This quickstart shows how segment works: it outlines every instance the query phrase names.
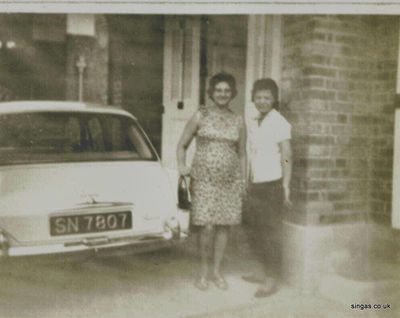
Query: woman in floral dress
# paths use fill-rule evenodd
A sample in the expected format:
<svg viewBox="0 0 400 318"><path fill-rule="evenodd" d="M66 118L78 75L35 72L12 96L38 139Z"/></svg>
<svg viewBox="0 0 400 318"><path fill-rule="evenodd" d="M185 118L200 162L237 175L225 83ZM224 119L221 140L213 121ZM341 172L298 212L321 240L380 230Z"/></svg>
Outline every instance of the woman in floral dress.
<svg viewBox="0 0 400 318"><path fill-rule="evenodd" d="M246 169L245 148L245 129L242 117L229 110L229 103L237 94L234 76L226 73L219 73L210 78L208 94L213 103L210 107L201 107L188 122L180 139L177 150L178 168L180 175L191 175L192 204L191 219L192 225L199 227L201 264L200 274L195 286L204 291L208 288L209 276L219 289L227 289L228 285L221 272L221 264L228 238L230 226L241 223L242 199ZM196 150L191 169L186 164L186 150L195 136L196 138ZM210 251L214 251L212 272L210 274L208 261Z"/></svg>

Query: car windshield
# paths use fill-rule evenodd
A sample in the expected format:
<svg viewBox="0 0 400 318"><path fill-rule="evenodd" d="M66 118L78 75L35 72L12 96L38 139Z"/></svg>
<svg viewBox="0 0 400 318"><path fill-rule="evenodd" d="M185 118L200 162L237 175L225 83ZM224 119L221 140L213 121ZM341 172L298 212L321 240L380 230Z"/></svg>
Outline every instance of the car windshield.
<svg viewBox="0 0 400 318"><path fill-rule="evenodd" d="M58 162L107 161L132 160L157 160L156 156L138 124L132 119L126 116L94 113L68 112L31 112L33 113L0 114L0 164L16 164Z"/></svg>

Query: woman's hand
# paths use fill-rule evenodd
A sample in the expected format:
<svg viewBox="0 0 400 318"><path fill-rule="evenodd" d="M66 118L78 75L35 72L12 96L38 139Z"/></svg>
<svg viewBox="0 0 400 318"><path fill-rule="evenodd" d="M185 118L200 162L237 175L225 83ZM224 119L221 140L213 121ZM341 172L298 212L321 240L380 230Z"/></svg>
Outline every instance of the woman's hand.
<svg viewBox="0 0 400 318"><path fill-rule="evenodd" d="M285 140L281 142L280 141L279 146L281 154L282 176L282 183L284 194L284 206L289 209L290 209L294 206L293 205L290 199L290 183L292 171L292 152L291 147L290 140Z"/></svg>
<svg viewBox="0 0 400 318"><path fill-rule="evenodd" d="M285 186L283 187L284 199L284 205L286 208L291 209L293 206L293 204L290 199L290 188Z"/></svg>
<svg viewBox="0 0 400 318"><path fill-rule="evenodd" d="M178 169L180 175L185 176L186 176L190 175L190 168L186 166L179 166Z"/></svg>

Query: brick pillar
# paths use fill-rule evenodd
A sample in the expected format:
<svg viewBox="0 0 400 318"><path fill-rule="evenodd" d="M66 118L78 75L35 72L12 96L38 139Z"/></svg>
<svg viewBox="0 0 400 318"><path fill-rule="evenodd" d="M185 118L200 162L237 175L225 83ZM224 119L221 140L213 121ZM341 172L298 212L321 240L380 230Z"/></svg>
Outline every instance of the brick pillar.
<svg viewBox="0 0 400 318"><path fill-rule="evenodd" d="M307 218L316 214L332 210L331 204L322 199L318 190L312 188L309 182L312 176L317 181L319 171L324 170L329 163L325 158L327 155L325 147L333 142L333 138L326 133L322 125L327 122L321 118L311 120L311 116L320 113L323 117L324 100L312 100L310 88L323 84L323 79L311 75L313 63L324 62L324 56L312 55L313 48L315 22L313 16L285 16L283 23L283 50L281 94L281 108L292 125L292 136L293 158L294 162L292 184L292 197L295 202L296 212L292 215L298 223L307 223ZM311 165L318 171L312 172ZM330 75L327 70L325 76ZM325 97L329 96L327 91Z"/></svg>
<svg viewBox="0 0 400 318"><path fill-rule="evenodd" d="M103 104L107 104L108 96L108 30L105 17L98 14L95 18L95 28L96 32L95 36L78 35L72 34L67 36L67 81L66 94L67 100L78 100L78 71L76 63L80 56L84 56L87 66L84 72L83 83L83 101Z"/></svg>
<svg viewBox="0 0 400 318"><path fill-rule="evenodd" d="M375 92L374 105L376 109L376 118L377 134L373 136L371 174L370 190L371 214L374 220L380 223L390 224L392 191L394 128L394 112L396 88L396 72L399 55L399 20L398 16L392 17L385 17L381 16L376 18L377 32L376 42L377 52L377 83L375 87Z"/></svg>
<svg viewBox="0 0 400 318"><path fill-rule="evenodd" d="M370 251L376 246L377 237L364 222L346 224L346 221L371 220L371 215L377 215L379 220L389 216L392 167L393 121L393 105L396 84L395 78L398 44L398 28L393 28L398 17L356 16L309 16L284 16L283 28L284 32L282 72L282 93L283 109L293 128L294 167L293 190L295 210L289 222L285 222L284 259L284 276L290 284L300 287L303 292L316 292L326 285L323 280L338 269L338 265L346 266L355 258L368 265Z"/></svg>
<svg viewBox="0 0 400 318"><path fill-rule="evenodd" d="M390 160L382 158L391 154L388 142L384 141L385 135L392 133L389 116L385 115L385 110L390 109L395 86L394 75L390 70L395 59L393 55L392 32L382 24L383 20L375 17L361 16L287 16L284 20L284 32L282 82L284 107L286 115L293 125L293 141L295 165L293 187L297 210L296 216L306 223L320 223L359 219L365 219L371 211L371 187L375 188L381 184L388 186L388 169L380 167L380 163L387 166ZM386 190L378 189L379 197L385 201ZM381 56L388 56L383 61ZM376 147L380 149L377 154Z"/></svg>

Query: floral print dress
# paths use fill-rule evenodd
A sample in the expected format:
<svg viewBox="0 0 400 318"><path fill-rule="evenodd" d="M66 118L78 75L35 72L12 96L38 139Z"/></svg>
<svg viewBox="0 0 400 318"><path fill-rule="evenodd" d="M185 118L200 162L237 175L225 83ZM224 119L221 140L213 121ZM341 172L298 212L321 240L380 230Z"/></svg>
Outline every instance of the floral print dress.
<svg viewBox="0 0 400 318"><path fill-rule="evenodd" d="M242 125L242 118L231 111L223 114L208 110L207 108L202 107L200 110L202 117L199 128L196 135L196 150L192 164L191 177L192 210L191 219L192 225L235 225L241 223L242 199L242 187L240 178L239 141L240 132Z"/></svg>

